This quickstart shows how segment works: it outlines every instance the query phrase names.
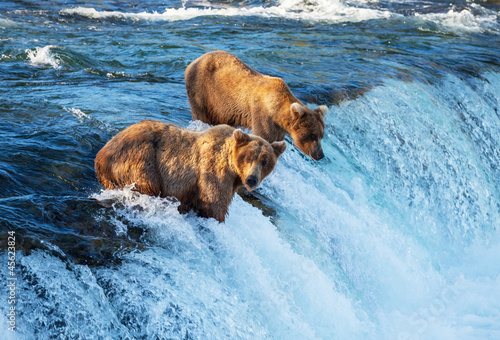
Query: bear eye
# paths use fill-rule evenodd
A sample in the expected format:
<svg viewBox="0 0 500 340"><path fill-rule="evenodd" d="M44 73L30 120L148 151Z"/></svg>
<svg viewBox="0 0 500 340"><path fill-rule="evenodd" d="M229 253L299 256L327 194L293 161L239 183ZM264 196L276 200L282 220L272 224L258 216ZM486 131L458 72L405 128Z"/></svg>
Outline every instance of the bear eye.
<svg viewBox="0 0 500 340"><path fill-rule="evenodd" d="M267 161L265 160L264 159L261 163L262 167L265 167L267 165Z"/></svg>
<svg viewBox="0 0 500 340"><path fill-rule="evenodd" d="M252 161L251 157L247 157L246 160L247 163L251 163Z"/></svg>

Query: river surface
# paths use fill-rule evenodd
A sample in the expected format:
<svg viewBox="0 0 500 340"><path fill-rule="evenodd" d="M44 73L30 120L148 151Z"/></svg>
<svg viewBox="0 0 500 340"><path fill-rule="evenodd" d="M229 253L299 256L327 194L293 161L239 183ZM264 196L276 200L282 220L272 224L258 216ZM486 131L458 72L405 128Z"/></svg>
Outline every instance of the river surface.
<svg viewBox="0 0 500 340"><path fill-rule="evenodd" d="M499 1L306 0L160 1L1 1L0 6L0 280L0 339L500 339L500 5ZM177 213L175 201L142 195L128 189L104 192L94 173L94 156L115 133L143 119L156 119L195 129L207 128L191 119L183 77L186 66L205 52L222 49L234 54L259 72L284 78L294 94L311 108L328 105L323 146L326 157L317 163L299 152L290 140L274 171L253 194L240 192L233 200L225 223ZM15 237L15 266L8 265L8 235Z"/></svg>

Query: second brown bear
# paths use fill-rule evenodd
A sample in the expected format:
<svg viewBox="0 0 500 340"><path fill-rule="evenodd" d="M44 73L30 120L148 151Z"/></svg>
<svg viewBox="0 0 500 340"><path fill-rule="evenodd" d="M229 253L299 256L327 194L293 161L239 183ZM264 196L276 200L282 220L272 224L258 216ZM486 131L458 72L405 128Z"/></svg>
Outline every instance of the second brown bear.
<svg viewBox="0 0 500 340"><path fill-rule="evenodd" d="M261 74L245 64L238 58L224 51L216 51L204 54L189 65L185 72L185 80L188 97L192 112L193 118L213 125L218 124L226 124L236 127L240 126L252 129L253 134L260 136L270 142L283 140L286 134L290 134L294 142L300 150L312 158L318 160L324 157L321 143L325 129L324 118L327 112L327 106L321 106L312 111L294 96L287 85L282 79Z"/></svg>

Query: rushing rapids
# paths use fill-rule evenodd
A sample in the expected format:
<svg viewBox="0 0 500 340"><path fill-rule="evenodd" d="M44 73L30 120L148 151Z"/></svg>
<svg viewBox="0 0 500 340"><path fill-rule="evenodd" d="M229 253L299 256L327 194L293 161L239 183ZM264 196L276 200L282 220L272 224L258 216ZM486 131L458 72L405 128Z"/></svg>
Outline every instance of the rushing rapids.
<svg viewBox="0 0 500 340"><path fill-rule="evenodd" d="M0 228L2 244L1 282L17 281L13 291L5 285L0 292L0 337L8 339L60 338L167 339L500 339L500 39L499 4L493 1L434 2L303 0L191 1L155 3L103 1L1 2L0 9ZM241 191L233 200L225 223L178 213L176 200L141 195L131 190L101 190L92 167L96 153L116 132L143 119L156 119L199 130L208 126L191 119L184 83L185 66L205 52L218 49L230 51L259 72L283 78L297 97L311 108L328 105L323 161L315 162L298 151L290 140L273 173L251 194ZM15 266L10 273L7 239L15 234ZM15 291L15 316L10 316L11 292ZM15 332L9 331L14 318Z"/></svg>

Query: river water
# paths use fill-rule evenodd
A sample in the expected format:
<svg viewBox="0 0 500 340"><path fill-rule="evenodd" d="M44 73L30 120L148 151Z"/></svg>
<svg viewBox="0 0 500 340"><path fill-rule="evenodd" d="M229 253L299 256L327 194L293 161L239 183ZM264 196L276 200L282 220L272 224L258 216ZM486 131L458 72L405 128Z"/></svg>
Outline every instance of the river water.
<svg viewBox="0 0 500 340"><path fill-rule="evenodd" d="M500 4L496 1L305 0L159 1L148 4L138 1L5 1L0 2L0 181L1 283L16 281L13 291L4 284L0 294L0 339L500 339ZM118 131L145 118L157 119L198 130L205 126L191 120L183 76L186 65L204 53L219 49L231 52L262 73L283 78L297 97L312 107L328 105L323 161L315 162L299 152L291 142L272 173L253 194L242 192L234 198L225 223L177 213L175 201L140 195L128 189L103 192L92 168L96 153ZM15 269L8 270L8 234L15 235ZM15 319L15 332L7 331ZM12 305L16 316L8 316Z"/></svg>

